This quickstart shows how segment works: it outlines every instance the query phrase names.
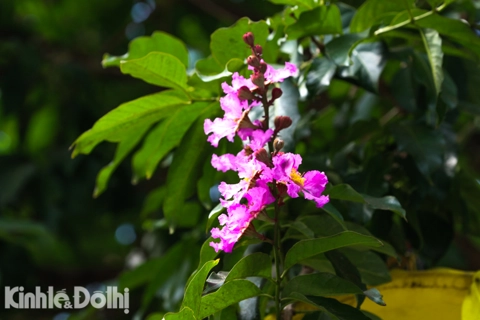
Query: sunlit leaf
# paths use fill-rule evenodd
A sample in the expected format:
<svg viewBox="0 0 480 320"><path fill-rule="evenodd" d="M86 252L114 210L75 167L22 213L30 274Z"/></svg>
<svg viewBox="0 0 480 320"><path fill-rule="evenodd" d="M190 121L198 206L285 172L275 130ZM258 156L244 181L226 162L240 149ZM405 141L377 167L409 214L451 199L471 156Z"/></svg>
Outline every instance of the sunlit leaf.
<svg viewBox="0 0 480 320"><path fill-rule="evenodd" d="M405 9L405 0L393 0L388 1L378 0L368 0L363 3L356 12L352 20L350 25L350 29L352 33L361 32L369 28L374 25L384 21L390 19L397 13Z"/></svg>
<svg viewBox="0 0 480 320"><path fill-rule="evenodd" d="M81 153L86 154L90 153L97 144L105 140L112 142L120 142L141 129L148 126L161 119L167 117L169 113L190 102L187 96L180 92L167 90L154 94L145 96L129 102L127 102L114 109L98 120L91 129L83 133L73 144L74 149L72 155L74 157Z"/></svg>
<svg viewBox="0 0 480 320"><path fill-rule="evenodd" d="M148 134L141 148L136 152L132 162L134 171L138 178L145 178L150 179L156 169L158 164L167 154L170 151L179 144L182 138L192 124L205 109L210 107L210 104L206 102L197 102L190 105L183 106L174 111L172 115L163 121Z"/></svg>
<svg viewBox="0 0 480 320"><path fill-rule="evenodd" d="M121 73L127 74L151 84L163 87L184 90L187 86L187 79L186 68L179 59L172 55L166 53L152 52L144 57L137 59L122 61L120 64Z"/></svg>
<svg viewBox="0 0 480 320"><path fill-rule="evenodd" d="M219 311L231 305L239 302L243 300L257 296L261 294L261 290L251 282L247 280L233 280L225 284L217 291L206 295L201 298L201 305L198 318L202 319Z"/></svg>
<svg viewBox="0 0 480 320"><path fill-rule="evenodd" d="M342 27L340 11L336 5L330 5L328 6L324 6L318 7L310 11L306 11L301 14L297 22L289 26L285 29L288 39L293 40L301 37L319 35L334 34L338 34L342 33Z"/></svg>
<svg viewBox="0 0 480 320"><path fill-rule="evenodd" d="M218 264L219 260L215 260L213 261L209 261L204 264L201 269L198 270L188 284L185 293L184 299L182 303L182 308L187 307L193 310L194 315L198 315L203 309L202 302L202 294L206 279L212 268Z"/></svg>
<svg viewBox="0 0 480 320"><path fill-rule="evenodd" d="M141 58L152 52L164 52L176 57L180 60L185 67L188 67L188 52L186 46L182 41L171 35L161 31L156 31L150 36L144 36L138 37L131 41L129 45L129 49L127 53L121 56L112 56L108 54L104 55L102 62L102 67L120 66L121 61L136 59Z"/></svg>
<svg viewBox="0 0 480 320"><path fill-rule="evenodd" d="M142 138L145 133L149 128L148 126L139 128L139 130L126 137L125 139L118 143L114 158L109 164L101 169L97 176L95 188L93 195L95 197L97 197L106 190L108 182L113 172L138 143Z"/></svg>
<svg viewBox="0 0 480 320"><path fill-rule="evenodd" d="M212 149L206 140L203 127L204 119L218 112L219 108L218 102L214 102L207 106L196 122L184 136L177 150L174 155L174 158L168 172L166 184L167 184L167 194L163 206L164 214L170 225L172 227L185 225L187 219L191 213L184 209L185 202L189 197L195 193L197 180L200 176L202 163L206 156L206 152ZM195 222L189 219L190 222Z"/></svg>
<svg viewBox="0 0 480 320"><path fill-rule="evenodd" d="M420 29L420 33L426 50L428 59L430 64L433 81L437 95L439 95L441 90L444 77L442 67L443 60L442 41L437 31L432 29L428 29L424 30Z"/></svg>

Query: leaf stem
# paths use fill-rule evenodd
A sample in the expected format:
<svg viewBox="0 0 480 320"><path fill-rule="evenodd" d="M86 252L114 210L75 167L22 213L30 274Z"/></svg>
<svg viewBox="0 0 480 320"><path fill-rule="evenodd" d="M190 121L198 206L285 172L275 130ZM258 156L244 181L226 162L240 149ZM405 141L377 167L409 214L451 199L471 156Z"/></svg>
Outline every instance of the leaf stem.
<svg viewBox="0 0 480 320"><path fill-rule="evenodd" d="M409 24L425 18L431 15L443 10L447 5L448 4L444 3L443 4L436 8L432 10L418 16L412 16L410 9L408 9L411 19L409 20L403 21L397 24L385 27L379 29L374 32L374 35L377 36L384 33L400 28Z"/></svg>

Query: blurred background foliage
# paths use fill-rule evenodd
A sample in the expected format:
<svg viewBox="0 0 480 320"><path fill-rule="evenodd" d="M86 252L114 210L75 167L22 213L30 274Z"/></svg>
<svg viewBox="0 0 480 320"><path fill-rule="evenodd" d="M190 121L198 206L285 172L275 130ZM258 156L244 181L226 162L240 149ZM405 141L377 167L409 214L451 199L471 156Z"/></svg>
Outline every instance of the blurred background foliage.
<svg viewBox="0 0 480 320"><path fill-rule="evenodd" d="M165 195L164 183L171 158L167 157L149 180L134 179L129 159L121 163L111 178L106 191L96 198L92 197L98 172L112 160L115 146L104 142L89 155L71 159L70 145L99 118L120 104L157 91L153 86L124 75L116 68L103 69L100 63L104 54L120 55L127 52L129 40L161 30L175 35L187 45L191 71L196 60L209 56L210 34L220 27L229 26L245 15L254 21L271 16L274 24L289 16L282 5L256 0L151 0L145 1L9 0L0 2L0 282L2 286L23 286L28 293L34 286L65 288L81 285L96 290L109 283L131 288L129 316L120 311L89 309L72 316L55 310L7 312L7 319L128 319L139 309L138 315L177 310L186 279L199 263L198 253L205 238L205 221L213 203L208 199L194 223L200 227L179 229L172 235L162 219L161 203ZM335 54L337 47L330 45L325 50L340 67L315 54L316 48L299 26L299 51L285 49L281 54L303 64L304 77L299 96L288 94L288 81L282 88L289 99L299 106L298 125L294 136L295 150L304 157L304 169L324 169L333 184L348 183L358 192L377 197L395 195L407 213L408 223L390 211L376 210L362 203L332 201L346 219L366 226L374 235L391 243L403 259L403 264L418 269L442 266L473 270L480 269L480 105L480 71L474 45L471 52L445 41L443 65L445 77L439 102L432 101L431 84L424 73L425 61L418 38L407 32L380 36L381 42L365 43L356 49L357 60L371 53L382 62L373 70L366 65L355 69L341 63L345 56ZM472 26L471 34L478 34L480 11L475 1L456 1L443 14L454 19L463 19ZM345 1L340 7L345 28L362 1ZM289 206L291 212L314 213L314 208L292 200ZM243 250L222 259L222 270L229 270ZM211 175L207 158L202 171L202 176ZM426 1L417 1L419 6L429 7Z"/></svg>

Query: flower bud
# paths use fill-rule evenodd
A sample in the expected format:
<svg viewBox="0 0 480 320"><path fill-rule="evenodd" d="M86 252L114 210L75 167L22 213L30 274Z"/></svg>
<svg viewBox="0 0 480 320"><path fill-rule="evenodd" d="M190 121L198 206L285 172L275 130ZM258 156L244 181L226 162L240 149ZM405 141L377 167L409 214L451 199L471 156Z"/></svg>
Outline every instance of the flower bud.
<svg viewBox="0 0 480 320"><path fill-rule="evenodd" d="M255 98L255 96L250 90L247 86L242 86L238 91L237 95L240 100L250 100Z"/></svg>
<svg viewBox="0 0 480 320"><path fill-rule="evenodd" d="M280 88L273 88L272 91L272 101L273 101L281 97L283 92L282 91Z"/></svg>
<svg viewBox="0 0 480 320"><path fill-rule="evenodd" d="M262 47L259 45L255 45L253 48L255 52L258 55L256 56L261 56L263 51Z"/></svg>
<svg viewBox="0 0 480 320"><path fill-rule="evenodd" d="M284 146L284 141L282 139L278 138L276 138L273 143L274 148L276 152L282 151L281 150Z"/></svg>
<svg viewBox="0 0 480 320"><path fill-rule="evenodd" d="M256 85L259 88L263 90L264 86L265 86L265 82L264 75L261 73L254 73L251 77L252 83Z"/></svg>
<svg viewBox="0 0 480 320"><path fill-rule="evenodd" d="M285 129L291 126L292 122L292 120L290 117L286 116L278 116L274 118L275 132L277 133L283 129Z"/></svg>
<svg viewBox="0 0 480 320"><path fill-rule="evenodd" d="M263 62L260 63L260 67L259 69L262 74L266 74L265 73L267 69L267 64Z"/></svg>
<svg viewBox="0 0 480 320"><path fill-rule="evenodd" d="M253 36L252 32L248 32L243 35L243 41L248 45L251 47L255 46L254 45L254 34Z"/></svg>
<svg viewBox="0 0 480 320"><path fill-rule="evenodd" d="M267 152L263 147L255 152L255 158L259 161L267 165L268 167L273 168L273 164L270 159Z"/></svg>
<svg viewBox="0 0 480 320"><path fill-rule="evenodd" d="M250 55L247 59L247 64L255 68L259 68L261 65L260 66L260 61L256 56L252 55Z"/></svg>

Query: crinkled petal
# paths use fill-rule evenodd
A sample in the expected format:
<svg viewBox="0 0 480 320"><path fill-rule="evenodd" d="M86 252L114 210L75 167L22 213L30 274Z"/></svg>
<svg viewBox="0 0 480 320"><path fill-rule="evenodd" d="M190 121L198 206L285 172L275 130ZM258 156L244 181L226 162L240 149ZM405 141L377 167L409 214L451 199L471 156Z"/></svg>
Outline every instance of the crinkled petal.
<svg viewBox="0 0 480 320"><path fill-rule="evenodd" d="M219 156L215 154L212 155L211 165L216 169L219 171L225 172L229 170L236 170L238 167L237 160L237 156L230 154L226 154Z"/></svg>

